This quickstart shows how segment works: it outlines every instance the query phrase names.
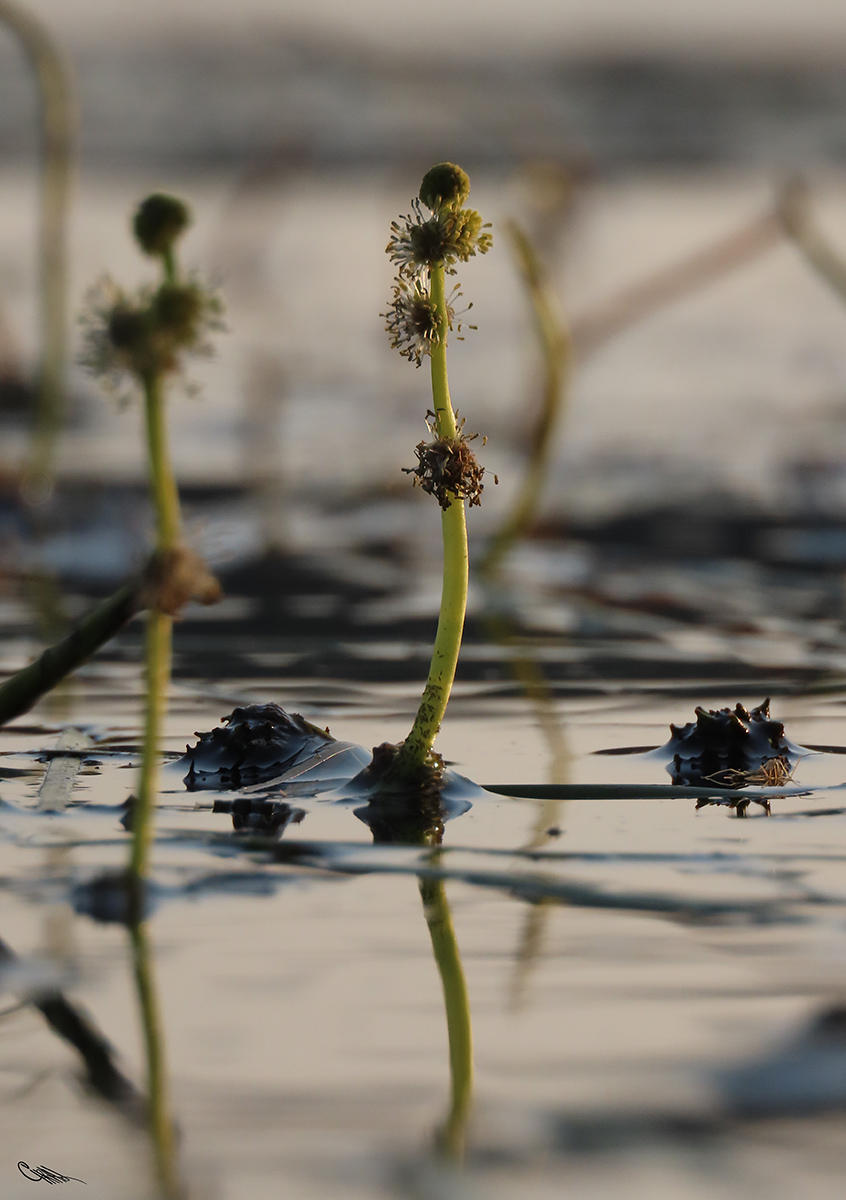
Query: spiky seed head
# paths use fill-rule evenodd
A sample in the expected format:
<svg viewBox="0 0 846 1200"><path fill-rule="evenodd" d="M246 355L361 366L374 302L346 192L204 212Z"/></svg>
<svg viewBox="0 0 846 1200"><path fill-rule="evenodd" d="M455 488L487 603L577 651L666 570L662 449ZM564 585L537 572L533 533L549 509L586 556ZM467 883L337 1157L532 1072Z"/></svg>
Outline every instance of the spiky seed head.
<svg viewBox="0 0 846 1200"><path fill-rule="evenodd" d="M164 284L154 294L151 304L153 320L158 327L172 336L178 345L189 346L196 340L198 327L204 318L207 301L205 293L194 282L184 284Z"/></svg>
<svg viewBox="0 0 846 1200"><path fill-rule="evenodd" d="M455 164L448 162L442 162L431 168L424 176L419 192L419 197L423 204L434 213L443 209L457 209L462 207L468 199L470 188L469 178L465 171Z"/></svg>
<svg viewBox="0 0 846 1200"><path fill-rule="evenodd" d="M175 242L191 223L191 214L187 206L178 198L162 193L154 193L146 198L140 205L133 220L133 228L135 236L142 250L147 254L154 257L163 255L172 249Z"/></svg>
<svg viewBox="0 0 846 1200"><path fill-rule="evenodd" d="M116 352L126 355L130 361L147 339L149 334L149 323L147 313L121 300L107 315L107 335Z"/></svg>

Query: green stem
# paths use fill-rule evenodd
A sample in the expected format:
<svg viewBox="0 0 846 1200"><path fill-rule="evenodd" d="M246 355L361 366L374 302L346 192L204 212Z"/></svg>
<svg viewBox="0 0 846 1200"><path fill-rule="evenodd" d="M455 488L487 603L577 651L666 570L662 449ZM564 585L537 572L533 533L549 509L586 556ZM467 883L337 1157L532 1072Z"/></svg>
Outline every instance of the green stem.
<svg viewBox="0 0 846 1200"><path fill-rule="evenodd" d="M465 618L469 571L464 501L454 497L448 507L442 511L442 527L444 551L442 594L438 624L429 674L412 729L400 749L396 767L398 774L413 777L426 764L446 709L455 676ZM431 268L431 296L438 309L443 336L431 353L431 375L437 437L454 439L458 433L449 394L446 360L446 338L447 322L443 266Z"/></svg>
<svg viewBox="0 0 846 1200"><path fill-rule="evenodd" d="M157 1175L162 1195L168 1200L174 1200L184 1194L178 1173L175 1132L170 1114L165 1063L164 1042L149 944L145 926L136 920L129 927L132 947L134 972L141 1016L147 1062L150 1130L153 1143Z"/></svg>
<svg viewBox="0 0 846 1200"><path fill-rule="evenodd" d="M439 1149L452 1160L459 1161L463 1158L467 1123L473 1100L473 1049L472 1028L467 988L443 880L420 879L419 886L435 959L442 983L447 1022L451 1084L451 1102L447 1117L438 1134Z"/></svg>
<svg viewBox="0 0 846 1200"><path fill-rule="evenodd" d="M431 349L431 375L437 436L444 438L455 438L457 432L455 418L451 404L448 384L446 355L448 322L445 295L445 272L442 265L431 267L430 274L430 288L431 300L437 309L441 334L439 343Z"/></svg>
<svg viewBox="0 0 846 1200"><path fill-rule="evenodd" d="M41 127L41 176L39 254L40 361L35 429L27 472L26 494L38 500L50 488L56 439L62 425L64 404L67 325L67 224L73 168L76 113L71 66L42 22L10 0L0 0L0 21L15 32L31 62L38 80Z"/></svg>
<svg viewBox="0 0 846 1200"><path fill-rule="evenodd" d="M157 523L157 550L161 554L173 549L180 542L180 518L179 497L170 459L165 418L162 378L157 373L145 377L143 381L146 425L149 461L150 482Z"/></svg>
<svg viewBox="0 0 846 1200"><path fill-rule="evenodd" d="M177 277L177 265L173 247L169 246L161 254L165 283L172 284L176 283Z"/></svg>
<svg viewBox="0 0 846 1200"><path fill-rule="evenodd" d="M146 876L149 863L149 848L152 835L153 816L159 773L158 751L162 728L166 712L171 669L171 651L172 617L152 608L147 615L146 638L146 703L143 751L138 792L138 798L133 825L133 839L129 870L137 880Z"/></svg>
<svg viewBox="0 0 846 1200"><path fill-rule="evenodd" d="M148 612L146 634L146 703L144 741L130 868L136 880L147 875L159 770L159 744L166 711L171 673L172 617L154 608ZM156 515L158 555L165 555L180 543L180 520L179 499L168 450L161 376L149 375L143 380L151 487Z"/></svg>
<svg viewBox="0 0 846 1200"><path fill-rule="evenodd" d="M545 374L541 410L532 433L529 459L520 492L512 512L492 540L480 565L482 574L493 575L515 542L527 532L536 516L539 500L546 483L556 433L565 403L571 355L571 342L568 328L536 251L516 222L510 221L507 228L513 251L531 301L536 331L542 352Z"/></svg>

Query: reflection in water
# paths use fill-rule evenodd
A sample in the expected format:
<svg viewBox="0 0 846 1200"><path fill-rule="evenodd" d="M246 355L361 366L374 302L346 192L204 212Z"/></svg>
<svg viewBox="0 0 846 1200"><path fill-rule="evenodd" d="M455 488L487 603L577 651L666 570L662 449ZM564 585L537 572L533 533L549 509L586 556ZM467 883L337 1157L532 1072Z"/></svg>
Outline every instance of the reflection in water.
<svg viewBox="0 0 846 1200"><path fill-rule="evenodd" d="M418 883L436 964L441 978L447 1023L451 1087L451 1098L447 1116L435 1135L435 1151L456 1162L463 1160L467 1125L473 1102L473 1045L471 1016L466 982L443 879L420 875ZM435 848L427 865L436 871L442 856L439 847L444 831L444 822L452 813L436 790L421 791L419 795L400 794L374 795L366 806L355 810L355 815L372 829L374 844L397 844L431 846Z"/></svg>
<svg viewBox="0 0 846 1200"><path fill-rule="evenodd" d="M486 625L492 642L512 651L507 660L512 673L530 706L534 719L546 745L550 763L549 772L550 783L558 785L569 783L571 758L562 726L557 715L554 696L542 667L509 620L500 614L491 613L486 618ZM515 967L510 989L509 1007L512 1012L519 1011L524 1004L529 976L540 952L548 906L539 903L529 907L520 943L516 952ZM551 828L558 830L562 800L546 799L537 802L537 813L530 838L522 849L531 850L540 848L548 842Z"/></svg>
<svg viewBox="0 0 846 1200"><path fill-rule="evenodd" d="M146 1111L146 1102L129 1079L118 1069L112 1047L88 1014L68 1000L59 989L51 988L37 992L30 1001L33 1008L40 1012L52 1030L79 1053L85 1066L86 1082L93 1092L115 1107L135 1125L142 1121ZM14 951L0 939L0 964L10 965L18 961ZM7 1014L17 1010L23 1005L15 1005Z"/></svg>
<svg viewBox="0 0 846 1200"><path fill-rule="evenodd" d="M451 1103L446 1119L436 1135L436 1148L449 1158L458 1161L463 1158L466 1136L466 1128L472 1105L473 1075L473 1050L471 1017L466 983L443 880L419 878L419 887L436 963L441 977L447 1022L451 1083Z"/></svg>
<svg viewBox="0 0 846 1200"><path fill-rule="evenodd" d="M170 1114L163 1036L149 943L145 923L133 920L128 926L129 930L135 979L141 1016L148 1071L149 1115L149 1128L153 1144L157 1178L163 1197L167 1200L176 1200L186 1194L180 1179L177 1158L175 1130Z"/></svg>

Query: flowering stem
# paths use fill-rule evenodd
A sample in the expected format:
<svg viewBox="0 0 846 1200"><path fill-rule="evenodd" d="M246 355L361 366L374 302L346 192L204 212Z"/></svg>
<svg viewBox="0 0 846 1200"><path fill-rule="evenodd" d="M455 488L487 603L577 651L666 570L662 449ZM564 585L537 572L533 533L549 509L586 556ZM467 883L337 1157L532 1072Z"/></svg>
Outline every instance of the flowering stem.
<svg viewBox="0 0 846 1200"><path fill-rule="evenodd" d="M468 553L464 501L453 496L448 507L442 511L444 559L441 607L429 674L412 729L400 749L396 767L399 775L414 776L426 764L448 703L457 665L465 617L468 583ZM446 331L448 327L444 282L444 267L439 265L431 268L431 298L437 309L442 336L430 352L433 396L437 437L453 439L458 433L449 394L446 361Z"/></svg>
<svg viewBox="0 0 846 1200"><path fill-rule="evenodd" d="M442 264L430 267L430 292L431 300L437 311L440 337L437 343L431 347L431 375L437 436L445 438L454 438L457 432L455 418L452 408L448 386L446 353L448 321L445 294L445 272Z"/></svg>

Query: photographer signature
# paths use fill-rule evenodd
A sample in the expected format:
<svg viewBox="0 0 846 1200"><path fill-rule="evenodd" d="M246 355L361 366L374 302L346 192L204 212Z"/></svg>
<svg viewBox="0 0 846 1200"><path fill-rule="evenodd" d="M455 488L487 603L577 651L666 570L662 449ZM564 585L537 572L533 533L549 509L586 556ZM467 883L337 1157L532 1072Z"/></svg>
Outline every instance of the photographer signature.
<svg viewBox="0 0 846 1200"><path fill-rule="evenodd" d="M65 1176L41 1165L37 1166L29 1166L25 1161L19 1161L17 1165L20 1172L24 1177L32 1181L42 1181L53 1185L72 1181L86 1183L80 1179Z"/></svg>

